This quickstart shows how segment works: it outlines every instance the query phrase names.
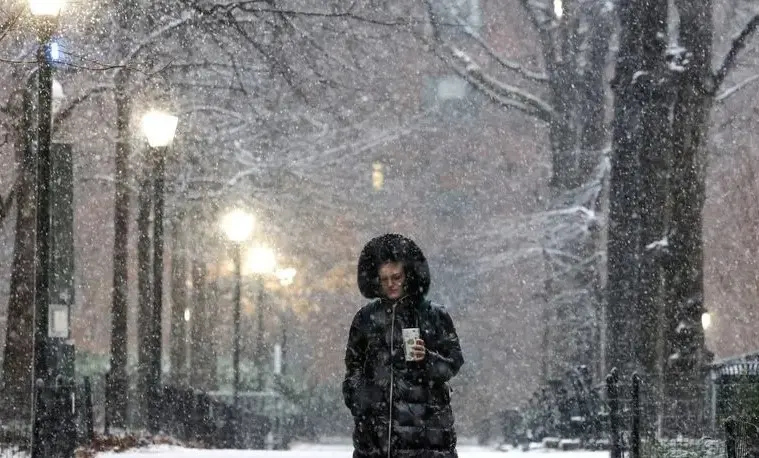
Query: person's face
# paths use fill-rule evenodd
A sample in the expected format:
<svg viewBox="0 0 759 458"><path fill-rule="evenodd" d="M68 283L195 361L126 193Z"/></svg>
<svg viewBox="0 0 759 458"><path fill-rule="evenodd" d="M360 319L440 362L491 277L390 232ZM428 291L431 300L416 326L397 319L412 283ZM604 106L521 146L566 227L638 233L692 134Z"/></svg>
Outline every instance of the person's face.
<svg viewBox="0 0 759 458"><path fill-rule="evenodd" d="M379 271L379 277L382 294L389 299L393 300L401 298L405 292L405 274L403 264L399 262L389 262L380 266Z"/></svg>

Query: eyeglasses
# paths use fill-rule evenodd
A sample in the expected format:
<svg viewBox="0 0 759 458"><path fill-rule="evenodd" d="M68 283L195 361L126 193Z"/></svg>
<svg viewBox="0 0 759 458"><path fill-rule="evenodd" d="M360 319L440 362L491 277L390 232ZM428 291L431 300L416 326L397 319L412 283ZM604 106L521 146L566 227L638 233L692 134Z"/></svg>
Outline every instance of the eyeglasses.
<svg viewBox="0 0 759 458"><path fill-rule="evenodd" d="M382 276L380 276L380 281L382 285L398 284L403 282L405 278L405 277L404 273L396 273L388 277Z"/></svg>

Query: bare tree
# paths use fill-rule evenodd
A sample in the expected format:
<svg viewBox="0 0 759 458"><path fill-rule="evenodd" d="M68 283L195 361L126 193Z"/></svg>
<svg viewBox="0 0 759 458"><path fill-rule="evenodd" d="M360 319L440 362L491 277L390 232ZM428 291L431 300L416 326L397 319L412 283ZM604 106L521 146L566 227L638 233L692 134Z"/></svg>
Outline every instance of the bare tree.
<svg viewBox="0 0 759 458"><path fill-rule="evenodd" d="M660 377L665 433L697 434L702 426L700 415L703 400L702 367L709 359L705 350L701 316L704 311L703 277L702 210L705 197L705 147L710 108L721 84L735 62L736 56L759 23L759 17L752 18L735 40L722 65L715 71L711 70L713 29L712 2L673 2L679 19L676 34L669 34L667 28L672 12L667 0L653 3L631 1L619 6L620 21L623 25L616 73L615 126L612 163L609 244L609 330L616 336L609 348L609 364L632 371L640 371L655 380ZM663 336L663 353L658 353L655 344Z"/></svg>
<svg viewBox="0 0 759 458"><path fill-rule="evenodd" d="M607 105L605 72L608 64L609 45L613 30L613 11L609 2L577 0L561 2L556 9L553 2L520 2L522 12L528 19L535 37L534 51L538 54L534 67L500 54L467 19L460 5L467 2L426 2L433 31L433 49L460 77L503 109L519 111L547 125L552 169L550 182L552 194L546 206L552 210L582 207L593 213L602 209L600 186L604 177L596 174L602 159L602 154L608 142L608 133L605 124ZM569 232L556 232L545 228L544 250L533 252L548 264L554 293L547 292L545 297L547 313L544 325L547 338L543 378L560 377L568 370L584 364L602 372L599 350L601 320L601 260L599 256L599 225L588 225L569 216L568 222L579 225ZM505 228L497 237L503 244L512 232ZM587 188L599 189L589 202ZM497 250L509 253L507 246L503 245Z"/></svg>

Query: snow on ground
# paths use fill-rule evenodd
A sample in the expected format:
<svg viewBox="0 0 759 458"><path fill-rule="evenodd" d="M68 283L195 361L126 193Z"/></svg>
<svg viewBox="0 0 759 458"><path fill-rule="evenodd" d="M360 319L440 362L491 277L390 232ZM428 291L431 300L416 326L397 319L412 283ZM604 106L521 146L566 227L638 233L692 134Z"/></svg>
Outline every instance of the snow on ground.
<svg viewBox="0 0 759 458"><path fill-rule="evenodd" d="M341 444L294 444L290 450L284 451L260 450L209 450L189 449L166 445L118 453L106 453L98 454L96 458L183 458L187 457L202 458L352 458L352 449L349 445ZM482 447L470 445L458 446L459 458L526 458L549 455L553 458L603 458L608 457L608 452L572 451L563 452L539 448L524 452L520 450L499 451L494 448Z"/></svg>

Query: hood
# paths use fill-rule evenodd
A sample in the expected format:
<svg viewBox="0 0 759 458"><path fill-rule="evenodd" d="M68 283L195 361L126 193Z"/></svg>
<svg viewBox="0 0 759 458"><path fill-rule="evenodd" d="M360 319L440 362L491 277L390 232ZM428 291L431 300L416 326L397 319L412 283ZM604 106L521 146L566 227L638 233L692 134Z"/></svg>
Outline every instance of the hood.
<svg viewBox="0 0 759 458"><path fill-rule="evenodd" d="M357 272L358 287L363 296L370 299L381 297L378 269L384 262L402 262L405 268L407 293L412 296L424 296L428 293L431 281L428 263L422 251L412 240L399 234L385 234L369 241L364 247L359 257Z"/></svg>

